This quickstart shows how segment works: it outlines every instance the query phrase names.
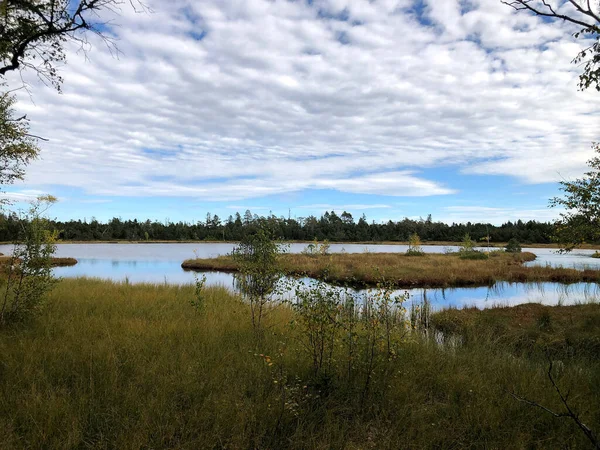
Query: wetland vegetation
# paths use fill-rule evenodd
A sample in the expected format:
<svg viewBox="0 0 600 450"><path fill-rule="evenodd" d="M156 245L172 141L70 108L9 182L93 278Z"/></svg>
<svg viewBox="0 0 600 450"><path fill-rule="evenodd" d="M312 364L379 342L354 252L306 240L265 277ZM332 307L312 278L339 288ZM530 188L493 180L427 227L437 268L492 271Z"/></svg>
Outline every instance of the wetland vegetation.
<svg viewBox="0 0 600 450"><path fill-rule="evenodd" d="M600 278L600 271L591 269L579 270L567 268L544 266L525 266L524 262L535 260L535 255L528 252L516 253L490 252L490 258L483 260L465 260L458 254L425 254L419 257L413 257L398 253L374 253L344 254L340 253L320 255L298 254L283 254L278 260L283 273L296 276L306 276L339 284L347 284L355 286L373 286L383 279L400 288L423 287L445 287L486 286L500 281L515 282L539 282L548 281L565 283L588 282L597 282ZM181 266L186 269L201 271L215 270L222 271L237 271L240 267L231 256L221 256L216 258L208 258L187 260Z"/></svg>
<svg viewBox="0 0 600 450"><path fill-rule="evenodd" d="M204 288L198 298L194 286L134 285L86 279L61 280L48 295L46 309L32 321L0 330L0 426L3 448L268 448L588 448L589 442L570 418L557 418L512 397L512 392L563 413L564 408L547 377L548 353L554 362L554 376L561 389L570 391L569 404L591 428L600 428L600 352L587 351L600 335L599 305L546 308L528 305L513 309L468 310L433 313L428 332L407 318L377 309L381 321L363 321L360 315L335 315L337 322L322 321L342 304L322 290L305 299L302 309L289 304L269 304L260 335L253 329L249 304L223 288ZM467 338L436 340L435 328ZM324 350L322 362L316 365L312 350ZM385 295L378 296L372 306L385 304ZM192 306L199 298L201 308Z"/></svg>

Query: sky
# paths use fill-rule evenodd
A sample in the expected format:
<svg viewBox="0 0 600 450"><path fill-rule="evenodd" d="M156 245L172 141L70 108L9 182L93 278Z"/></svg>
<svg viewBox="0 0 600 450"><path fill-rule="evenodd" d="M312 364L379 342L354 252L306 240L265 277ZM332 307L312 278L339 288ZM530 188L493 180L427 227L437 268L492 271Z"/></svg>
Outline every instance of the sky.
<svg viewBox="0 0 600 450"><path fill-rule="evenodd" d="M548 199L560 194L558 182L582 176L593 153L591 142L600 140L600 92L576 89L581 68L570 62L586 42L574 40L569 24L553 22L514 10L496 0L144 0L151 10L141 14L124 5L118 15L101 17L113 24L105 30L117 40L118 55L92 34L89 48L67 45L67 63L59 69L65 83L60 94L28 73L22 74L30 89L19 91L17 109L31 119L31 132L49 139L40 143L41 157L27 168L26 180L6 190L17 205L44 192L60 198L49 214L59 219L109 219L113 217L196 222L210 213L225 217L248 209L259 215L304 217L334 210L377 222L431 216L435 221L500 223L514 219L552 221L560 211L548 208ZM18 85L22 76L12 73L8 83Z"/></svg>

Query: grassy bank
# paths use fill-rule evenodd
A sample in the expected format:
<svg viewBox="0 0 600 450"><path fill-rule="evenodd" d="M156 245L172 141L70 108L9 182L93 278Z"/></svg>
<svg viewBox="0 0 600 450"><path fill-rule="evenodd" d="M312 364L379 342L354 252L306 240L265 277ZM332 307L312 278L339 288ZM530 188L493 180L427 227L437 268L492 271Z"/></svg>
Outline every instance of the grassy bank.
<svg viewBox="0 0 600 450"><path fill-rule="evenodd" d="M54 267L73 266L78 263L77 259L68 257L51 257L51 265ZM9 256L0 256L0 266L10 264L13 258Z"/></svg>
<svg viewBox="0 0 600 450"><path fill-rule="evenodd" d="M87 280L62 280L54 290L43 313L32 323L0 331L0 440L2 449L25 448L156 448L302 449L495 448L588 448L588 442L570 421L556 418L512 398L508 391L514 391L560 411L561 405L547 379L545 357L534 353L516 356L490 340L470 340L463 345L445 349L417 333L405 334L393 357L376 361L368 393L361 402L365 379L358 375L349 379L343 378L344 367L336 363L316 377L303 345L295 311L284 305L269 311L263 336L258 338L251 327L248 305L224 289L213 288L205 290L203 311L197 311L189 304L194 297L194 287L133 285ZM572 356L563 359L557 382L571 393L571 400L591 428L600 425L600 362L595 358Z"/></svg>
<svg viewBox="0 0 600 450"><path fill-rule="evenodd" d="M292 275L304 275L319 279L326 279L335 283L357 285L374 285L383 278L394 283L399 288L481 286L490 285L498 281L519 282L535 282L550 281L567 283L582 282L595 282L600 280L600 270L583 270L543 267L524 267L523 262L535 260L535 255L528 253L511 254L502 252L493 252L488 260L465 260L456 255L436 254L414 257L396 253L377 253L314 255L290 254L283 255L280 260L282 271ZM235 271L239 268L230 256L222 256L216 258L187 260L181 265L184 269L201 271L206 270Z"/></svg>
<svg viewBox="0 0 600 450"><path fill-rule="evenodd" d="M432 326L448 336L453 335L459 336L465 340L485 339L521 355L547 350L559 358L583 357L594 359L600 358L600 305L595 303L563 306L550 306L531 303L508 307L497 307L481 310L476 308L448 309L437 312L432 316Z"/></svg>

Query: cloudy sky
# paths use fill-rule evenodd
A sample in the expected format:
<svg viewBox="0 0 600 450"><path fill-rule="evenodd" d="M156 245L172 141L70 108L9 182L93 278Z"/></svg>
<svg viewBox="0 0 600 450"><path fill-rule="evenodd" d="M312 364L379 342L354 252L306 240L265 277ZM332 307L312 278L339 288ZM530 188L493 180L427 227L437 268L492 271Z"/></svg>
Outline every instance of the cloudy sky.
<svg viewBox="0 0 600 450"><path fill-rule="evenodd" d="M28 168L26 181L11 188L10 196L21 201L39 192L52 193L62 200L51 211L57 218L128 218L196 221L204 218L207 211L225 218L236 211L303 217L334 209L377 221L433 215L434 220L500 222L519 218L549 220L557 214L548 208L548 198L557 194L557 181L581 176L592 153L591 142L600 140L600 93L576 90L581 68L569 63L584 43L571 38L572 28L514 11L497 0L146 0L153 12L140 15L125 7L112 28L120 51L117 59L103 43L90 39L94 47L85 54L74 47L68 50L68 64L60 68L64 83L62 95L28 77L30 96L21 91L18 109L31 119L32 132L50 139L42 144L42 158ZM20 82L15 73L10 83Z"/></svg>

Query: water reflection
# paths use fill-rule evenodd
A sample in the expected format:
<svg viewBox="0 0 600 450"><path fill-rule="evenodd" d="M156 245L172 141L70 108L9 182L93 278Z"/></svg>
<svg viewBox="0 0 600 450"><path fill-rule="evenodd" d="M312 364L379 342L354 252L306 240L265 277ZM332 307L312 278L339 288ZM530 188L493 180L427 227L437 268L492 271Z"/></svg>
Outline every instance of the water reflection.
<svg viewBox="0 0 600 450"><path fill-rule="evenodd" d="M549 305L562 305L595 302L600 301L600 286L594 283L578 283L567 285L556 283L513 283L501 282L488 287L449 288L443 289L403 289L395 291L394 295L410 294L404 306L410 308L411 304L420 305L427 301L434 310L449 307L461 308L466 307L486 308L496 306L512 306L518 304L534 302ZM280 282L279 286L275 290L279 299L293 300L295 290L298 286L308 288L314 286L318 281L308 278L293 279L287 278ZM218 285L227 287L234 292L238 290L234 274L214 272L203 272L207 279L207 285ZM346 293L360 299L363 295L375 291L371 289L346 289ZM345 288L331 287L341 291Z"/></svg>
<svg viewBox="0 0 600 450"><path fill-rule="evenodd" d="M194 273L182 270L180 266L183 260L198 257L214 257L230 253L235 245L230 243L199 243L195 244L58 244L56 257L75 257L79 262L76 266L55 268L55 275L63 277L87 276L120 281L127 278L132 283L144 282L182 284L194 282ZM569 285L550 283L519 284L499 283L491 287L448 289L410 289L410 302L421 302L426 295L434 308L446 306L469 306L488 307L494 305L511 305L527 302L540 302L546 304L566 304L580 302L595 301L600 295L596 284L581 283ZM592 259L593 250L578 250L569 254L558 254L555 249L523 248L536 254L539 258L528 265L545 265L582 268L600 268L600 259ZM361 253L366 252L377 253L406 252L407 246L393 245L331 244L331 252ZM212 272L206 274L208 285L222 285L236 291L233 274ZM423 250L428 253L444 253L445 247L424 245ZM297 254L306 248L306 244L291 244L286 250ZM1 245L0 252L8 254L12 251L11 246ZM458 247L449 247L454 252ZM305 279L306 284L312 282Z"/></svg>

